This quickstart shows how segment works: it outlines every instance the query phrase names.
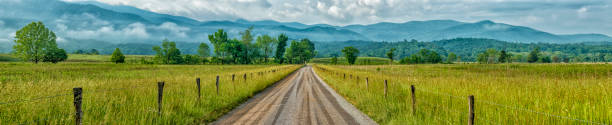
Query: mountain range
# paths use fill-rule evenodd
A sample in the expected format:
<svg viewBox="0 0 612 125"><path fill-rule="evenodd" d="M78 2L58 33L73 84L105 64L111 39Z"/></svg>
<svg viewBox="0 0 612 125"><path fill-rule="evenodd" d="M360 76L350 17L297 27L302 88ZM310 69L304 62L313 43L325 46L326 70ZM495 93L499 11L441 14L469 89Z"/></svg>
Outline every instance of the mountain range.
<svg viewBox="0 0 612 125"><path fill-rule="evenodd" d="M284 33L293 39L307 38L315 41L326 42L356 40L367 41L387 41L391 42L415 39L422 41L431 41L458 38L483 38L522 43L562 43L597 42L612 42L612 38L602 34L575 34L565 35L553 34L527 27L498 23L487 20L476 22L464 22L448 20L413 21L402 23L396 23L384 22L366 25L358 25L336 26L324 24L304 24L296 22L280 22L271 20L251 21L240 19L232 21L200 21L185 17L157 13L129 6L119 5L112 5L96 2L68 2L53 0L7 0L0 3L0 44L10 44L15 31L33 21L41 21L58 34L60 45L70 43L83 43L90 42L115 44L134 43L158 43L164 39L186 42L208 42L207 35L212 33L222 28L229 33L230 37L238 38L239 32L253 26L255 35L270 34L268 35L277 35ZM0 52L7 52L7 47L0 47ZM87 48L96 48L85 46L79 46Z"/></svg>

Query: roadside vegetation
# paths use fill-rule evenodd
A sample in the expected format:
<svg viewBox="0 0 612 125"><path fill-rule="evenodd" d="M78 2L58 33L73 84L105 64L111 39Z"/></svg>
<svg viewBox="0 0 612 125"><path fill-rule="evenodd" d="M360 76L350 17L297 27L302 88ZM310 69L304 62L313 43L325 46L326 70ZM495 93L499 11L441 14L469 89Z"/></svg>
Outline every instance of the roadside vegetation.
<svg viewBox="0 0 612 125"><path fill-rule="evenodd" d="M283 78L301 66L295 65L234 65L230 66L210 65L201 66L193 65L149 65L131 64L127 65L78 63L46 64L5 63L0 63L0 85L2 89L0 99L0 124L74 124L74 112L72 88L77 87L83 87L83 124L190 124L204 122L211 122L226 113L266 87ZM157 107L157 84L160 80L165 82L162 116L158 116ZM201 78L201 87L202 97L198 99L196 84L196 78ZM220 92L216 95L215 78L218 74L219 78ZM235 81L232 83L232 74L235 74ZM243 74L247 74L247 81L243 79ZM266 74L259 75L259 71Z"/></svg>
<svg viewBox="0 0 612 125"><path fill-rule="evenodd" d="M380 124L467 124L468 118L468 95L475 95L475 124L608 124L612 123L612 112L609 107L612 103L612 66L605 64L456 64L452 65L438 64L422 64L420 65L370 65L366 66L330 65L315 65L317 74L341 95L363 112ZM411 85L416 87L416 114L412 114ZM388 96L384 96L384 80L388 80ZM366 78L370 80L366 86Z"/></svg>

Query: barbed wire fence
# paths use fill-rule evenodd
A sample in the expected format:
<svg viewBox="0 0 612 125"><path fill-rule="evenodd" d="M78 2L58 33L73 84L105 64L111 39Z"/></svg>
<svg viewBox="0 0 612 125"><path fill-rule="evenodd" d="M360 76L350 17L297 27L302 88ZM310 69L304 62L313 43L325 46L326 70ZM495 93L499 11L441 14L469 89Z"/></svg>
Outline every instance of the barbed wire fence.
<svg viewBox="0 0 612 125"><path fill-rule="evenodd" d="M566 116L558 115L550 113L533 110L525 108L497 103L493 101L478 99L474 99L472 103L484 104L486 105L493 106L498 108L502 108L513 111L532 113L533 114L550 118L556 119L556 121L561 120L566 120L583 124L603 125L607 125L606 123L577 118ZM468 96L459 96L448 93L439 92L421 88L417 88L411 85L411 87L414 91L424 93L419 96L427 96L423 94L447 97L462 100L468 99ZM434 107L437 110L441 110L447 112L463 114L470 114L467 112L449 108L441 105L441 104L428 101L424 99L422 99L415 101L419 104L424 104L430 107ZM350 77L345 76L356 76L356 78L359 78L359 76L344 72L338 72L328 69L320 67L315 67L320 70L336 76L341 77L340 79L353 79ZM481 115L475 114L477 117L476 121L481 121L490 124L504 124L502 123L493 121L489 116L485 115ZM447 123L451 124L455 121L450 121L446 119L441 119L438 117L433 117L433 119ZM373 80L368 77L361 77L364 78L368 78L367 80L371 85ZM425 112L412 108L418 112L422 112L427 114L429 112ZM385 96L388 92L387 87L384 90ZM412 93L413 98L415 93ZM385 81L385 86L389 85L387 85ZM413 103L414 106L417 103ZM474 121L468 122L473 123ZM356 79L354 80L360 80Z"/></svg>
<svg viewBox="0 0 612 125"><path fill-rule="evenodd" d="M44 118L39 118L20 123L18 124L33 124L46 123L51 120L73 116L76 124L83 124L82 117L83 114L81 105L82 97L83 93L102 93L122 91L126 90L130 90L138 88L151 88L157 86L151 85L147 85L143 84L141 85L135 85L127 87L116 88L98 89L93 90L89 91L82 91L82 87L77 87L72 89L70 94L68 90L60 91L64 94L59 94L53 95L36 97L29 99L18 99L9 101L1 102L0 100L0 107L5 106L9 107L16 104L27 103L35 102L45 100L55 100L59 98L63 98L72 96L74 97L73 102L75 109L74 113L59 113L62 115L55 115L50 117ZM263 76L276 73L281 71L286 70L286 67L275 66L275 67L261 71L241 71L233 73L224 73L228 77L232 77L232 81L227 81L227 83L233 83L235 82L233 77L238 76L244 74L243 80L239 79L235 81L245 82L246 83L248 79L253 79L254 77ZM158 91L158 109L157 113L161 113L161 109L162 103L161 103L163 92L163 85L158 85L164 83L163 81L159 82L157 87ZM200 79L199 77L195 79L197 87L198 95L197 94L198 99L201 98L200 88L201 89ZM219 88L219 75L216 75L215 86L218 94Z"/></svg>

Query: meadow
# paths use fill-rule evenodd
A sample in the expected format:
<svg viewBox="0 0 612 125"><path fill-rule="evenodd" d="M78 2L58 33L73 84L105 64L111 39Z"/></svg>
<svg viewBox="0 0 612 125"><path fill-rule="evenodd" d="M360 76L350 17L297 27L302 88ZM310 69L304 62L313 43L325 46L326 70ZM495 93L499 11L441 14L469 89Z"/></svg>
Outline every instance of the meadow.
<svg viewBox="0 0 612 125"><path fill-rule="evenodd" d="M336 65L315 65L317 74L341 95L363 112L380 124L468 124L468 95L475 96L474 107L476 124L612 124L612 65L604 64L495 64L490 65L474 64L429 64L427 65L380 65L358 66ZM412 110L411 92L410 85L415 85L416 110ZM388 80L388 96L384 96L384 80ZM366 76L369 80L366 85Z"/></svg>
<svg viewBox="0 0 612 125"><path fill-rule="evenodd" d="M207 123L211 122L229 111L268 86L280 80L300 67L302 65L152 65L130 64L92 63L65 63L53 64L47 63L37 64L27 63L5 62L0 64L0 113L0 124L74 124L74 111L72 89L76 87L83 87L83 124L184 124ZM162 113L158 116L157 105L157 84L160 80L165 82ZM201 78L201 98L198 99L196 84L196 78ZM215 76L220 76L220 91L217 96L215 85ZM232 74L236 74L235 81L232 81ZM247 74L247 80L243 79L243 74ZM259 72L264 72L261 76Z"/></svg>

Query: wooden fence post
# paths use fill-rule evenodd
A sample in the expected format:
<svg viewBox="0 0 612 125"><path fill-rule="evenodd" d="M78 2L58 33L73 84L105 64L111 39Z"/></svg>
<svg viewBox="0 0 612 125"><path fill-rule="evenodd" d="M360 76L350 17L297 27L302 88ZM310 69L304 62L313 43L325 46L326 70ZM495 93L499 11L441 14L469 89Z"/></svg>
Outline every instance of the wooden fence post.
<svg viewBox="0 0 612 125"><path fill-rule="evenodd" d="M197 89L198 95L198 100L200 100L201 96L201 91L200 78L196 78Z"/></svg>
<svg viewBox="0 0 612 125"><path fill-rule="evenodd" d="M82 109L82 88L73 88L74 99L73 103L75 107L75 124L77 125L81 125L82 123L82 114L83 116Z"/></svg>
<svg viewBox="0 0 612 125"><path fill-rule="evenodd" d="M370 78L366 77L366 89L368 89L369 83L369 79Z"/></svg>
<svg viewBox="0 0 612 125"><path fill-rule="evenodd" d="M216 90L218 96L219 94L219 77L217 74L216 79Z"/></svg>
<svg viewBox="0 0 612 125"><path fill-rule="evenodd" d="M235 74L232 74L232 82L234 82L235 78Z"/></svg>
<svg viewBox="0 0 612 125"><path fill-rule="evenodd" d="M387 97L387 95L388 83L386 79L384 82L384 96Z"/></svg>
<svg viewBox="0 0 612 125"><path fill-rule="evenodd" d="M245 81L246 84L247 77L247 73L245 73L243 77Z"/></svg>
<svg viewBox="0 0 612 125"><path fill-rule="evenodd" d="M414 85L411 85L411 91L412 105L412 111L415 116L416 114L416 102L415 89Z"/></svg>
<svg viewBox="0 0 612 125"><path fill-rule="evenodd" d="M346 74L344 72L343 77L345 80L346 78Z"/></svg>
<svg viewBox="0 0 612 125"><path fill-rule="evenodd" d="M162 104L163 90L165 82L161 81L163 82L158 82L158 113L161 117L162 113Z"/></svg>
<svg viewBox="0 0 612 125"><path fill-rule="evenodd" d="M468 125L473 125L474 123L475 116L474 113L474 97L475 96L471 95L469 97L468 95L469 105L469 118Z"/></svg>

